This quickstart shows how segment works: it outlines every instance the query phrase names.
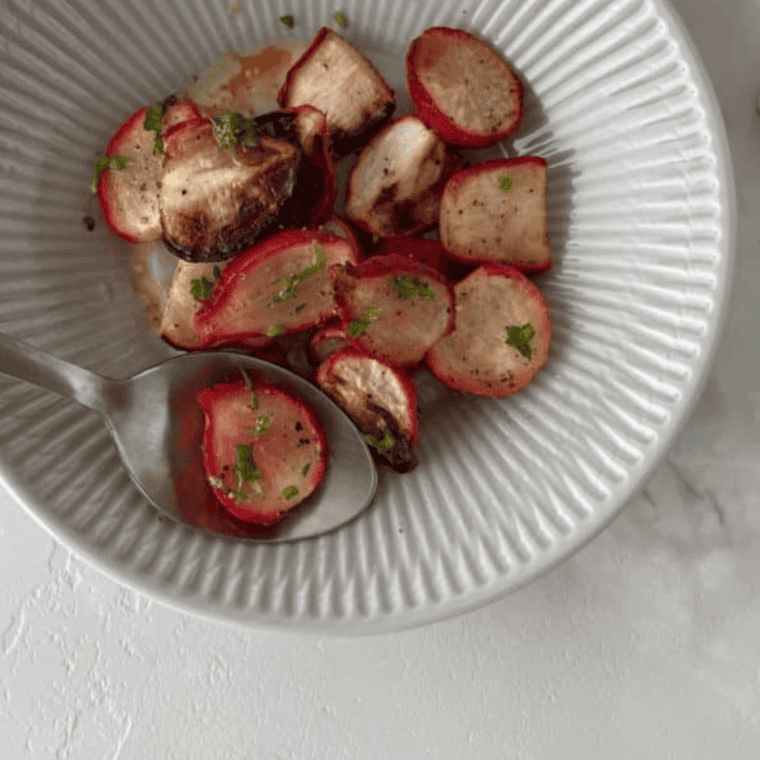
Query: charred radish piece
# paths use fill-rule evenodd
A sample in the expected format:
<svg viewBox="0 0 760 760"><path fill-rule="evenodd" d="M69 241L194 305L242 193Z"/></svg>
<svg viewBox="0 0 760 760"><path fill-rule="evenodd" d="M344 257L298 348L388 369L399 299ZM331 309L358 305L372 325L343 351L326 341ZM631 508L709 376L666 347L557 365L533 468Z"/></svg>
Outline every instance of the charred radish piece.
<svg viewBox="0 0 760 760"><path fill-rule="evenodd" d="M251 385L241 382L221 383L198 392L197 400L204 413L203 462L208 481L218 501L234 516L247 522L263 525L275 523L314 492L324 477L327 461L327 439L315 416L302 401L274 386L261 383Z"/></svg>
<svg viewBox="0 0 760 760"><path fill-rule="evenodd" d="M380 131L363 150L349 175L346 205L346 214L355 224L371 234L379 237L417 233L437 223L441 197L445 183L454 171L461 166L461 161L447 150L443 142L419 118L407 116L395 120Z"/></svg>
<svg viewBox="0 0 760 760"><path fill-rule="evenodd" d="M98 160L94 183L103 217L110 228L123 239L132 243L152 241L162 237L158 200L160 184L163 171L163 136L167 127L199 116L199 112L192 102L168 99L163 103L149 108L141 107L117 130L106 148L105 157Z"/></svg>
<svg viewBox="0 0 760 760"><path fill-rule="evenodd" d="M321 363L316 374L316 383L345 410L362 432L376 460L387 463L400 472L408 472L418 464L415 447L418 443L419 428L418 423L416 388L411 378L404 372L381 362L352 347L334 353Z"/></svg>
<svg viewBox="0 0 760 760"><path fill-rule="evenodd" d="M514 267L485 264L455 286L456 310L456 327L454 332L438 341L426 355L425 361L432 373L444 384L457 390L477 395L503 398L525 388L547 361L551 334L550 311L536 286Z"/></svg>
<svg viewBox="0 0 760 760"><path fill-rule="evenodd" d="M348 242L326 233L301 230L285 230L270 236L233 259L223 272L209 299L194 317L194 327L202 347L224 345L254 338L272 338L315 327L340 315L336 300L333 269L355 263L355 253Z"/></svg>
<svg viewBox="0 0 760 760"><path fill-rule="evenodd" d="M190 120L171 128L165 138L165 163L159 198L159 208L164 240L168 248L182 259L197 262L220 261L231 257L249 245L270 225L275 222L282 206L292 193L301 157L301 150L291 142L257 133L255 129L237 132L231 114L225 124L224 117L217 124L204 118Z"/></svg>
<svg viewBox="0 0 760 760"><path fill-rule="evenodd" d="M537 155L509 159L496 159L455 173L446 185L440 209L440 231L441 241L451 256L466 263L484 263L489 262L510 264L526 272L542 272L551 268L551 248L548 236L546 162Z"/></svg>
<svg viewBox="0 0 760 760"><path fill-rule="evenodd" d="M310 105L325 114L335 153L340 156L345 155L366 140L368 134L387 120L395 108L395 94L368 58L334 31L322 26L304 54L292 66L278 95L278 103L284 107Z"/></svg>
<svg viewBox="0 0 760 760"><path fill-rule="evenodd" d="M227 266L227 262L211 263L192 263L179 260L173 274L162 316L160 328L161 337L168 343L177 349L190 350L201 348L201 344L194 325L194 316L211 297L212 291L223 270ZM258 349L270 344L272 339L265 337L240 339L239 346L249 348Z"/></svg>
<svg viewBox="0 0 760 760"><path fill-rule="evenodd" d="M311 336L309 344L309 354L312 361L317 365L321 363L329 356L337 351L350 347L353 342L342 324L335 325L326 325L320 328Z"/></svg>
<svg viewBox="0 0 760 760"><path fill-rule="evenodd" d="M441 273L423 264L397 254L386 256L375 256L361 263L354 271L341 276L339 286L341 303L347 323L346 331L366 352L382 361L395 365L413 365L421 361L426 352L434 343L454 328L453 292Z"/></svg>
<svg viewBox="0 0 760 760"><path fill-rule="evenodd" d="M413 41L408 51L406 63L407 79L411 99L420 118L448 144L471 148L486 148L509 136L518 128L522 115L522 99L523 89L520 81L504 58L483 40L464 30L444 27L433 27L426 30Z"/></svg>

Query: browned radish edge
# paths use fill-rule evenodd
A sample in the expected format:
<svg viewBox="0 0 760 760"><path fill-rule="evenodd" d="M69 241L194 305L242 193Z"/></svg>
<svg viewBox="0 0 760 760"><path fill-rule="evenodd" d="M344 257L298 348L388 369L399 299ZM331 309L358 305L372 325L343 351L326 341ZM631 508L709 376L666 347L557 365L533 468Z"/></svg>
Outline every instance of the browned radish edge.
<svg viewBox="0 0 760 760"><path fill-rule="evenodd" d="M519 125L523 114L523 85L503 57L482 39L465 30L446 27L431 27L422 32L411 44L407 52L406 69L408 89L415 108L421 119L447 144L470 148L487 148L514 133ZM429 90L423 83L418 73L420 69L426 62L421 60L424 48L432 37L440 38L439 45L463 45L476 46L482 55L490 57L493 64L505 69L505 80L509 80L511 73L510 92L514 100L514 110L513 117L507 121L501 129L495 132L489 131L485 132L469 129L455 122L435 101ZM477 70L472 70L472 79L477 80Z"/></svg>
<svg viewBox="0 0 760 760"><path fill-rule="evenodd" d="M444 357L447 342L454 340L457 336L456 330L433 346L425 355L425 363L432 373L445 385L456 390L477 395L499 398L505 398L525 388L545 364L548 358L548 346L551 340L552 326L550 311L541 293L534 283L514 266L487 263L482 265L455 287L455 295L468 286L471 279L484 276L507 278L517 282L525 296L535 306L540 318L534 328L537 335L547 336L546 350L536 361L531 361L520 373L510 372L501 378L502 386L483 380L484 373L480 372L494 354L489 352L489 357L482 368L469 363L465 367L460 361L455 368ZM467 321L459 309L457 324L461 330Z"/></svg>
<svg viewBox="0 0 760 760"><path fill-rule="evenodd" d="M395 107L395 93L369 59L351 44L359 52L377 77L387 101L385 107L378 113L369 118L365 115L365 122L363 128L356 132L347 132L340 130L331 130L332 149L335 155L339 157L345 156L362 145L391 118ZM320 27L309 46L300 57L289 69L277 96L277 102L284 107L288 107L288 94L293 85L293 80L329 35L339 35L333 30L328 27Z"/></svg>
<svg viewBox="0 0 760 760"><path fill-rule="evenodd" d="M457 171L450 178L445 188L443 204L448 204L448 199L457 197L463 190L470 179L475 176L494 170L502 170L507 174L511 168L522 165L534 164L546 170L547 166L546 160L540 156L530 155L504 159L492 159L471 167ZM508 262L489 262L514 266L526 273L537 274L551 270L552 265L551 248L547 245L547 256L542 259L533 261L521 260L515 260ZM444 242L448 255L453 260L468 264L489 263L487 261L461 255L451 246L446 246ZM495 182L492 189L495 194L505 193ZM474 198L473 203L478 202L485 206L485 200ZM548 222L544 220L544 228Z"/></svg>
<svg viewBox="0 0 760 760"><path fill-rule="evenodd" d="M235 517L253 524L271 525L313 493L324 477L327 465L328 445L326 436L314 413L302 400L273 385L259 382L249 385L242 380L230 383L220 383L197 393L197 401L204 414L203 464L215 497ZM280 473L277 465L292 466L291 457L296 456L298 451L301 478L292 477L303 488L290 497L278 488L276 493L267 493L267 486ZM234 471L235 457L231 454L239 444L250 447L253 461L251 467L265 463L264 471L259 471L259 478L240 484ZM269 418L270 430L261 425L261 409L270 398L286 403L289 413L286 420ZM228 404L235 405L229 411L238 414L232 419L225 415L221 420L217 419L220 409ZM239 487L243 490L240 502L235 492ZM253 391L257 408L251 408ZM304 458L309 466L300 465ZM251 431L262 428L257 435Z"/></svg>
<svg viewBox="0 0 760 760"><path fill-rule="evenodd" d="M410 235L422 232L436 226L441 197L450 177L465 164L462 157L446 148L420 119L410 114L396 118L379 130L365 146L349 172L347 188L346 212L352 223L370 235L381 237L406 234ZM382 150L389 135L408 121L417 122L434 141L434 150L423 159L440 167L438 177L431 185L414 196L403 198L397 198L398 187L405 168L397 168L385 181L380 174L371 173L370 176L377 176L381 188L372 188L368 182L362 180L360 175L365 171L372 152ZM365 203L358 207L355 199L368 192L380 189L370 204ZM424 166L405 167L407 172L414 171L416 177ZM380 227L379 222L387 218L387 226ZM374 225L368 216L375 220Z"/></svg>
<svg viewBox="0 0 760 760"><path fill-rule="evenodd" d="M355 264L354 252L346 240L325 232L291 229L276 233L237 255L222 272L220 277L212 292L212 297L194 317L195 328L203 347L222 345L258 337L270 337L253 329L245 332L218 332L219 327L224 327L221 316L245 290L248 277L255 284L255 270L269 259L287 252L290 248L308 245L318 245L324 249L336 246L343 251L346 264ZM325 313L320 313L317 318L307 317L303 322L289 326L282 334L290 334L314 327L338 316L341 312L337 302L334 298L334 308ZM328 276L332 283L330 265L326 262Z"/></svg>

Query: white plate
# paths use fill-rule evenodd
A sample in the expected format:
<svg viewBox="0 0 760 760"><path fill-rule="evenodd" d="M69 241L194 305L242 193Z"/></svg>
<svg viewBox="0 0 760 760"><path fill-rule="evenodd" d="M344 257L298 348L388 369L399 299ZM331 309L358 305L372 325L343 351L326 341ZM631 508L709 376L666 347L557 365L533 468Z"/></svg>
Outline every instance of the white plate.
<svg viewBox="0 0 760 760"><path fill-rule="evenodd" d="M376 503L364 516L330 536L291 544L251 545L221 540L159 519L131 484L98 418L55 396L0 377L0 461L5 485L54 535L111 575L176 606L209 616L264 626L315 629L347 635L408 627L473 608L520 586L571 554L607 524L665 455L699 391L720 330L731 270L734 223L733 181L723 128L712 91L694 51L670 8L655 0L428 0L348 0L340 4L217 0L7 0L0 23L4 63L0 75L0 329L104 374L124 377L172 353L146 330L144 309L134 298L125 248L101 227L89 234L82 225L93 157L128 113L177 89L228 49L246 50L283 35L307 40L340 9L350 22L345 35L376 58L403 99L403 54L412 37L430 25L462 26L486 37L511 60L526 84L526 117L513 148L546 157L549 165L550 232L557 258L553 271L538 280L551 306L556 330L549 364L526 391L502 402L458 396L428 378L421 383L421 466L409 476L383 472ZM277 19L291 12L297 21L291 33Z"/></svg>

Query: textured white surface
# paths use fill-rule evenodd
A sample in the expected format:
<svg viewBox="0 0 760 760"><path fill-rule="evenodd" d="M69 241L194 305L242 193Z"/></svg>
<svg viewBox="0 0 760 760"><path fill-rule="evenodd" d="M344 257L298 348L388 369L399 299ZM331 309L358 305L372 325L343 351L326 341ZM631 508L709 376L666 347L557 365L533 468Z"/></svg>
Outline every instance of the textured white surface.
<svg viewBox="0 0 760 760"><path fill-rule="evenodd" d="M420 758L503 760L614 758L618 760L755 760L760 754L760 352L758 342L760 271L760 124L753 105L760 78L760 7L755 0L679 0L676 4L707 65L723 108L732 149L739 195L739 260L729 324L702 399L668 460L621 516L588 547L541 580L484 610L419 630L351 642L243 631L177 613L125 590L67 553L4 494L0 499L0 727L2 756L15 760L142 760L147 757L171 760L265 760Z"/></svg>
<svg viewBox="0 0 760 760"><path fill-rule="evenodd" d="M8 436L0 442L0 459L10 487L54 533L122 579L169 602L213 616L260 625L378 633L440 619L502 596L567 556L606 525L664 455L692 403L717 336L733 251L733 186L723 131L709 87L670 15L654 0L475 0L462 13L460 0L427 0L403 17L404 0L353 0L346 36L368 51L400 95L405 90L403 56L411 39L427 24L465 24L502 49L525 81L525 116L512 144L517 153L540 153L548 162L548 219L555 264L537 280L553 314L550 360L528 389L505 401L462 396L429 379L420 390L420 467L405 476L383 470L373 506L339 531L305 542L271 545L234 543L163 521L129 483L104 427L90 414L51 395L0 377L0 411ZM10 106L0 114L0 165L23 168L21 176L10 173L3 187L0 226L16 233L0 242L5 290L0 306L2 329L91 369L118 376L133 374L172 351L145 326L144 307L133 292L128 272L136 254L101 226L87 234L75 209L84 205L87 159L135 105L159 101L176 79L190 81L197 58L184 58L183 46L210 44L206 66L244 33L250 45L264 45L281 25L274 2L246 4L237 16L220 0L153 0L10 3L2 37L8 52L0 89ZM95 44L88 29L120 24L127 6L147 31L123 36L97 71L84 69L80 57ZM298 14L297 34L310 37L333 9L325 0ZM158 49L152 35L166 9L188 24ZM110 285L111 299L95 297L97 281ZM45 137L25 137L42 123L50 125ZM120 88L125 92L121 107L106 104ZM185 63L167 74L170 58ZM63 32L76 27L80 43Z"/></svg>

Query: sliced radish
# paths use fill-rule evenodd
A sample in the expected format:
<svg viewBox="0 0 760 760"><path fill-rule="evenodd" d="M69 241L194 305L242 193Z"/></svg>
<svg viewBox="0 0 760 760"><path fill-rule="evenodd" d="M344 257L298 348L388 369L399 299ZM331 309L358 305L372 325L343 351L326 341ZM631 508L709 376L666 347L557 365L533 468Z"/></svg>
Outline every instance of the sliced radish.
<svg viewBox="0 0 760 760"><path fill-rule="evenodd" d="M247 522L265 525L274 523L313 493L325 476L327 461L327 439L315 415L301 400L272 385L240 382L222 383L198 392L197 400L204 413L203 462L208 480L219 502L236 517Z"/></svg>
<svg viewBox="0 0 760 760"><path fill-rule="evenodd" d="M290 142L260 134L255 145L250 147L240 141L224 149L216 139L213 121L202 118L187 121L168 130L165 139L165 164L159 198L159 207L164 240L168 248L182 259L199 262L217 261L229 258L248 246L270 225L276 221L281 208L292 192L301 156L301 150Z"/></svg>
<svg viewBox="0 0 760 760"><path fill-rule="evenodd" d="M551 248L548 236L546 161L537 155L508 159L496 159L455 173L446 185L441 203L439 227L442 242L451 256L464 262L473 263L493 262L514 265L523 271L540 272L551 268Z"/></svg>
<svg viewBox="0 0 760 760"><path fill-rule="evenodd" d="M324 361L327 357L336 352L352 345L352 341L346 330L347 325L340 323L326 325L316 330L310 338L309 347L310 358L315 364L319 364Z"/></svg>
<svg viewBox="0 0 760 760"><path fill-rule="evenodd" d="M432 373L444 384L454 389L482 396L507 397L527 386L547 361L552 328L549 310L538 288L514 267L485 264L455 286L456 312L456 327L454 332L438 341L427 353L425 360Z"/></svg>
<svg viewBox="0 0 760 760"><path fill-rule="evenodd" d="M437 222L441 197L445 183L454 171L462 165L459 159L447 151L442 141L415 116L406 116L393 121L379 132L362 151L349 176L345 214L356 224L369 233L379 237L415 233L430 227Z"/></svg>
<svg viewBox="0 0 760 760"><path fill-rule="evenodd" d="M151 241L161 237L161 227L158 202L160 184L163 171L163 154L155 151L157 144L157 132L143 128L150 109L142 107L129 117L114 135L108 144L104 155L109 158L122 157L129 160L122 169L106 168L100 173L97 182L97 192L99 203L104 219L109 227L124 240L134 243ZM162 106L161 122L162 126L161 135L168 126L199 116L199 112L194 104L186 99L169 104L168 99Z"/></svg>
<svg viewBox="0 0 760 760"><path fill-rule="evenodd" d="M339 296L347 324L347 333L367 352L382 361L395 365L413 365L421 361L427 351L434 343L454 328L453 293L447 281L440 272L404 256L392 254L372 257L361 263L356 269L341 276L339 282Z"/></svg>
<svg viewBox="0 0 760 760"><path fill-rule="evenodd" d="M413 104L422 120L448 144L473 148L488 147L512 134L517 128L522 116L522 99L523 89L520 81L504 58L483 40L464 30L444 27L433 27L426 30L413 41L407 53L406 66L408 87Z"/></svg>
<svg viewBox="0 0 760 760"><path fill-rule="evenodd" d="M417 463L416 447L418 443L419 431L416 388L412 379L403 371L388 365L354 348L348 348L332 354L317 368L316 383L341 406L354 421L365 437L376 459L387 462L397 471L406 472L414 468Z"/></svg>
<svg viewBox="0 0 760 760"><path fill-rule="evenodd" d="M232 260L222 273L210 299L195 316L194 325L202 347L234 343L252 338L275 337L311 328L337 317L339 313L333 280L333 268L356 263L355 254L348 242L323 232L300 230L285 230L269 237Z"/></svg>
<svg viewBox="0 0 760 760"><path fill-rule="evenodd" d="M194 316L211 297L211 293L228 262L210 263L193 263L178 259L169 287L160 325L160 333L162 338L177 349L190 350L201 348L201 343L194 325ZM238 343L242 347L258 349L270 344L273 339L265 337L243 338Z"/></svg>
<svg viewBox="0 0 760 760"><path fill-rule="evenodd" d="M334 31L323 26L317 33L308 49L292 66L278 95L278 102L285 107L311 105L325 114L334 149L337 155L345 155L366 139L367 135L390 117L395 106L395 94L368 58Z"/></svg>

